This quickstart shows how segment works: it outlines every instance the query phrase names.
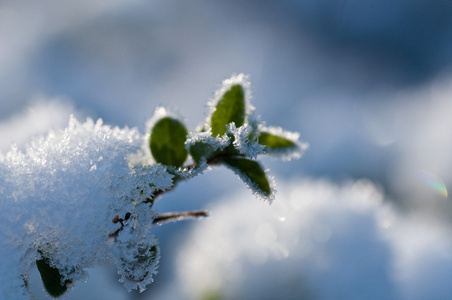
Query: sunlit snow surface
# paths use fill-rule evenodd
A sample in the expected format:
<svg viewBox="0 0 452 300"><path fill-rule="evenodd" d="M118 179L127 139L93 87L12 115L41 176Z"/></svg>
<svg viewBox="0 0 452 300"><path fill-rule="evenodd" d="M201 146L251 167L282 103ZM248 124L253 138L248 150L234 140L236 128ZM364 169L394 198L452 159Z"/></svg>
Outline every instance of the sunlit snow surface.
<svg viewBox="0 0 452 300"><path fill-rule="evenodd" d="M22 276L26 277L32 264L39 258L38 250L51 260L51 264L60 270L65 277L74 280L83 279L85 275L83 269L113 258L118 262L118 269L129 289L139 287L141 291L151 280L151 276L155 271L156 266L149 266L149 276L141 282L127 282L124 277L132 275L127 269L129 261L134 259L129 243L142 246L142 242L156 244L149 232L154 212L140 202L156 189L164 190L172 186L172 177L161 164L149 166L135 165L132 170L129 165L128 156L139 151L143 143L143 136L135 129L113 127L103 124L101 120L94 122L89 119L82 124L71 116L68 127L63 130L51 131L46 137L33 140L24 153L14 148L0 159L0 205L2 209L0 215L1 224L0 239L2 243L0 255L4 258L0 262L0 294L3 299L24 299L20 292L24 283ZM119 228L119 224L113 224L112 220L115 215L123 216L128 212L132 213L130 220L131 226L119 234L118 241L114 243L109 238L109 234ZM144 211L138 215L137 210Z"/></svg>

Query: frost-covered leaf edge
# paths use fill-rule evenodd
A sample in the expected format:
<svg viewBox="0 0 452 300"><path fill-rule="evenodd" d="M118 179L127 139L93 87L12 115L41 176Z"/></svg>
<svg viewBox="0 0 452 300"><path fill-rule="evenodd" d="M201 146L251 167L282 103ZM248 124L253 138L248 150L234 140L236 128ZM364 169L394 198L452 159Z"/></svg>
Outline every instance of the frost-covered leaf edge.
<svg viewBox="0 0 452 300"><path fill-rule="evenodd" d="M263 144L259 139L259 142L264 148L262 152L263 154L268 155L274 158L279 158L285 161L289 161L293 159L299 159L308 148L310 144L300 141L300 133L283 130L281 127L264 127L262 126L259 130L259 138L263 133L283 139L292 144L287 147L273 147Z"/></svg>
<svg viewBox="0 0 452 300"><path fill-rule="evenodd" d="M247 121L247 118L255 108L251 105L251 92L250 87L251 85L248 79L249 76L242 73L238 74L233 74L230 78L223 80L222 85L215 93L214 97L209 101L207 105L209 109L205 123L205 126L212 127L212 118L217 108L217 106L222 99L225 94L234 86L239 85L242 89L244 101L244 116L243 123L238 125L240 126ZM225 126L231 122L227 122L226 121ZM225 127L224 132L227 131ZM215 135L215 132L212 133Z"/></svg>
<svg viewBox="0 0 452 300"><path fill-rule="evenodd" d="M269 175L269 170L267 169L264 170L259 162L250 159L239 157L230 157L222 160L222 163L230 169L234 171L240 178L252 191L255 196L260 199L267 203L271 204L274 199L276 191L276 187L275 182L273 177ZM251 170L237 165L242 162L254 165L251 167L257 168L258 176L261 176L260 180L264 180L264 184L266 185L265 190L262 189L259 182L256 182L254 178L248 173Z"/></svg>

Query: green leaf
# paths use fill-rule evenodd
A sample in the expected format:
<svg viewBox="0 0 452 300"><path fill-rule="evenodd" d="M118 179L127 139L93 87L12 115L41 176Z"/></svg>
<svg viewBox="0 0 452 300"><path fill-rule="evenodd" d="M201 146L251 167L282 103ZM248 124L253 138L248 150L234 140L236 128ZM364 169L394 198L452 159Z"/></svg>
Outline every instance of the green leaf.
<svg viewBox="0 0 452 300"><path fill-rule="evenodd" d="M182 166L186 159L188 154L185 148L185 143L188 132L184 125L177 119L169 117L164 117L157 122L153 127L151 131L150 144L151 153L156 161L165 165L178 167Z"/></svg>
<svg viewBox="0 0 452 300"><path fill-rule="evenodd" d="M259 163L253 160L242 158L226 158L222 161L226 164L225 165L234 170L248 186L253 189L261 195L268 197L271 195L271 189L270 184L268 180L264 171Z"/></svg>
<svg viewBox="0 0 452 300"><path fill-rule="evenodd" d="M237 128L245 123L246 113L246 108L243 87L238 84L232 86L223 96L218 102L214 111L211 118L212 136L223 135L227 129L226 125L234 122Z"/></svg>
<svg viewBox="0 0 452 300"><path fill-rule="evenodd" d="M266 132L262 132L259 137L259 144L275 150L281 150L289 148L296 147L296 144L292 141L286 138L273 134Z"/></svg>
<svg viewBox="0 0 452 300"><path fill-rule="evenodd" d="M195 163L198 164L201 158L203 157L208 158L212 156L215 151L215 147L212 145L208 143L200 141L199 141L197 142L196 142L190 146L190 153Z"/></svg>
<svg viewBox="0 0 452 300"><path fill-rule="evenodd" d="M51 267L47 258L44 258L36 261L37 267L40 273L44 286L46 290L51 296L56 298L64 294L67 289L67 285L71 283L71 280L66 280L63 285L61 282L62 276L57 268Z"/></svg>

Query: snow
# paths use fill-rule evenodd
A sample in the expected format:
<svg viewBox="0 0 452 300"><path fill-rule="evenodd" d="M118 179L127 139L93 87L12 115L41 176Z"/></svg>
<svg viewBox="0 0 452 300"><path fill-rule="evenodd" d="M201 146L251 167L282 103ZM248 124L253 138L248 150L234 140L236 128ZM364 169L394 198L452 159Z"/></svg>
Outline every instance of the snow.
<svg viewBox="0 0 452 300"><path fill-rule="evenodd" d="M250 201L244 192L221 199L210 207L211 218L195 224L190 233L180 245L174 271L177 275L176 282L162 292L161 296L189 299L200 299L210 294L221 295L223 299L404 299L444 299L452 293L451 287L446 283L452 271L452 256L451 229L438 221L414 219L404 215L385 201L383 191L366 179L337 185L327 180L317 180L305 178L282 184L280 192L271 207L255 201Z"/></svg>
<svg viewBox="0 0 452 300"><path fill-rule="evenodd" d="M45 137L34 139L23 152L14 147L0 161L1 238L2 242L1 255L9 259L2 260L0 270L1 285L0 290L5 299L14 299L23 288L24 283L20 276L27 277L32 263L41 257L38 251L50 260L51 265L59 269L65 280L83 280L86 276L85 269L113 258L118 262L119 271L124 282L124 272L132 258L130 252L137 245L150 248L156 244L149 232L155 212L142 202L156 190L166 190L172 186L172 177L162 165L136 165L131 170L127 156L138 151L143 143L143 136L135 129L113 127L103 124L100 119L95 122L89 119L82 123L71 116L68 126L64 130L52 131ZM158 254L147 266L147 271L129 268L128 276L135 276L140 279L146 276L145 280L135 281L133 285L127 284L128 289L135 288L142 290L151 282L158 260ZM119 225L111 222L115 215L124 216L128 211L133 215L125 222L131 224L130 228L119 233L118 243L112 242L108 235L118 229Z"/></svg>
<svg viewBox="0 0 452 300"><path fill-rule="evenodd" d="M37 96L30 100L26 107L25 111L11 115L0 123L0 135L2 138L0 141L0 156L11 148L11 143L15 144L21 149L29 140L33 136L46 134L49 129L56 129L63 128L67 125L68 115L75 113L73 105L70 100L59 97L55 97L50 99L42 96Z"/></svg>

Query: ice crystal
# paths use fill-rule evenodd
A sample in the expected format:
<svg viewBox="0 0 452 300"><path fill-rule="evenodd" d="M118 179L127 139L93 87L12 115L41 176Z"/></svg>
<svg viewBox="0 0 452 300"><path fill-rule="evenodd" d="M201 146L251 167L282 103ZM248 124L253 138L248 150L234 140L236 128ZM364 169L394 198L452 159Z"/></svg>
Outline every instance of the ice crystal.
<svg viewBox="0 0 452 300"><path fill-rule="evenodd" d="M211 129L207 127L207 130L199 132L195 131L196 132L191 131L185 143L187 151L190 151L192 146L198 144L202 144L204 148L202 153L213 153L217 151L221 151L227 147L230 143L230 138L226 135L214 137L211 134ZM207 157L201 157L201 161L205 162Z"/></svg>
<svg viewBox="0 0 452 300"><path fill-rule="evenodd" d="M120 280L128 290L137 289L141 292L145 290L147 285L153 282L152 275L157 273L157 269L159 257L159 249L154 236L149 233L151 225L152 218L143 218L142 213L133 217L133 226L129 226L120 232L112 248L114 254L116 258L116 263L118 267L118 273L121 277ZM141 222L138 220L137 216L141 216Z"/></svg>
<svg viewBox="0 0 452 300"><path fill-rule="evenodd" d="M255 157L263 152L265 148L264 146L259 144L257 140L253 142L250 138L253 132L253 128L249 124L245 124L237 128L234 123L230 123L228 127L227 133L232 135L234 138L233 144L235 148L239 151L239 153L251 158L255 158Z"/></svg>

